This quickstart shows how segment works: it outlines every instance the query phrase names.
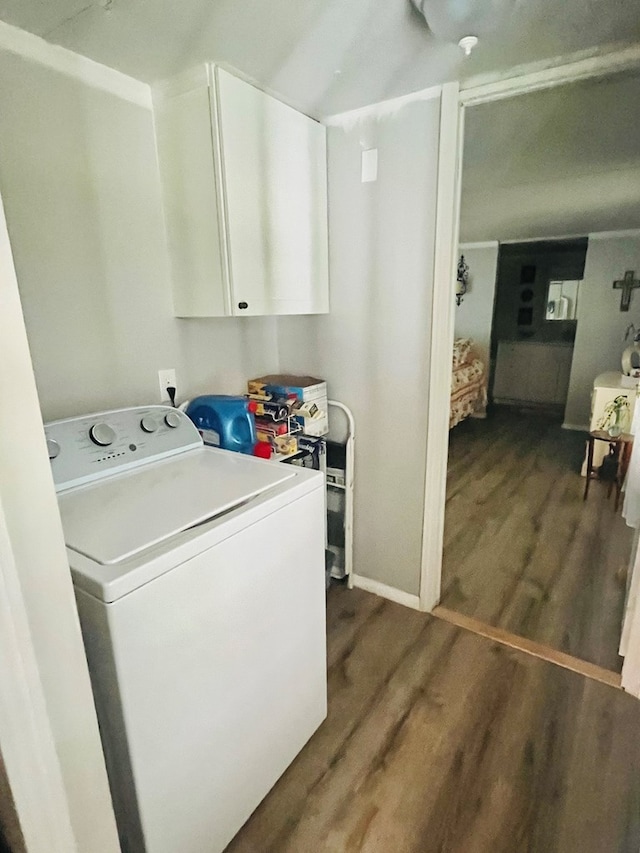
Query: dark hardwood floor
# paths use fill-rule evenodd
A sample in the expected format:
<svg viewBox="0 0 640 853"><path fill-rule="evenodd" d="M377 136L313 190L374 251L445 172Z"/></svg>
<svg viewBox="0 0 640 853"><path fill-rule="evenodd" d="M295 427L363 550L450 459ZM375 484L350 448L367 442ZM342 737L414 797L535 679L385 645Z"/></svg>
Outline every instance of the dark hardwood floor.
<svg viewBox="0 0 640 853"><path fill-rule="evenodd" d="M486 420L466 420L451 431L450 439L442 590L443 606L619 673L622 661L617 652L621 629L627 567L631 548L632 534L619 513L615 515L613 496L607 501L605 483L593 483L587 501L583 502L584 479L580 476L585 434L561 429L559 421L534 411L519 411L497 406Z"/></svg>
<svg viewBox="0 0 640 853"><path fill-rule="evenodd" d="M436 619L359 591L339 587L330 589L328 603L329 717L230 845L226 853L542 853L637 853L640 845L640 703L625 693Z"/></svg>

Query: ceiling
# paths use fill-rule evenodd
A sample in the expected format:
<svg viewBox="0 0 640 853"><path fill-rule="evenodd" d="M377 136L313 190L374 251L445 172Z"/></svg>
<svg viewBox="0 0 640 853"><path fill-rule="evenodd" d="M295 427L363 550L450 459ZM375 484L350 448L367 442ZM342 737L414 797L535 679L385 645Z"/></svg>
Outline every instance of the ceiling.
<svg viewBox="0 0 640 853"><path fill-rule="evenodd" d="M640 75L624 74L602 80L594 80L469 108L466 113L462 182L461 239L465 242L492 240L512 240L586 234L590 232L640 228L640 134L636 130L640 125Z"/></svg>
<svg viewBox="0 0 640 853"><path fill-rule="evenodd" d="M424 0L432 12L432 24L442 37L433 36L424 19L407 0L0 0L0 20L15 25L151 84L205 59L228 63L262 86L316 118L361 106L447 81L486 72L503 71L513 66L617 43L640 42L640 3L633 0L500 0ZM442 21L460 11L488 5L506 6L507 10L467 60L456 45L443 40Z"/></svg>

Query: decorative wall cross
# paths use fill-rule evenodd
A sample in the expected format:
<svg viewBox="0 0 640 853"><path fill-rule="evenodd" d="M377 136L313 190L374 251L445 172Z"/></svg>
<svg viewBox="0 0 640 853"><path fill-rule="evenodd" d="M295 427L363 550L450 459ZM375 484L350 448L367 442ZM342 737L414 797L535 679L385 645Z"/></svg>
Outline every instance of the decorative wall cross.
<svg viewBox="0 0 640 853"><path fill-rule="evenodd" d="M622 280L615 281L613 284L613 289L622 289L620 308L621 313L629 310L632 291L633 289L640 288L640 280L634 279L635 271L631 270L626 271Z"/></svg>

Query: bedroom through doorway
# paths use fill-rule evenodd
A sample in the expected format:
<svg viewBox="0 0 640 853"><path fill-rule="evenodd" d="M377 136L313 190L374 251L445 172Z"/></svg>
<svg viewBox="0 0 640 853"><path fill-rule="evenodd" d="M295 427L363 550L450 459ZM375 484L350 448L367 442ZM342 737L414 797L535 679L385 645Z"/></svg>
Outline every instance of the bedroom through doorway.
<svg viewBox="0 0 640 853"><path fill-rule="evenodd" d="M594 383L604 374L620 377L620 358L629 324L640 326L640 298L634 294L628 311L621 311L620 293L612 285L629 268L640 269L640 194L629 194L633 172L640 169L640 141L622 133L631 113L640 113L640 77L624 73L470 107L466 109L455 325L441 606L464 617L618 674L624 659L618 655L635 533L623 516L624 494L618 502L610 480L617 458L597 471L605 482L592 482L585 501L585 451L589 430L594 428L591 400ZM623 411L625 435L631 431L632 408Z"/></svg>

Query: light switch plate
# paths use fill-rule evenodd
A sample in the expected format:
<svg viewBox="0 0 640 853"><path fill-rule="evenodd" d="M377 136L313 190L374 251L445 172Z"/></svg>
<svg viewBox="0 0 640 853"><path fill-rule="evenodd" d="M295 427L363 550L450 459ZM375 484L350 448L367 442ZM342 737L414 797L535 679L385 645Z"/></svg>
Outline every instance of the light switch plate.
<svg viewBox="0 0 640 853"><path fill-rule="evenodd" d="M374 148L362 151L361 168L361 182L373 182L377 180L378 156L378 150Z"/></svg>

